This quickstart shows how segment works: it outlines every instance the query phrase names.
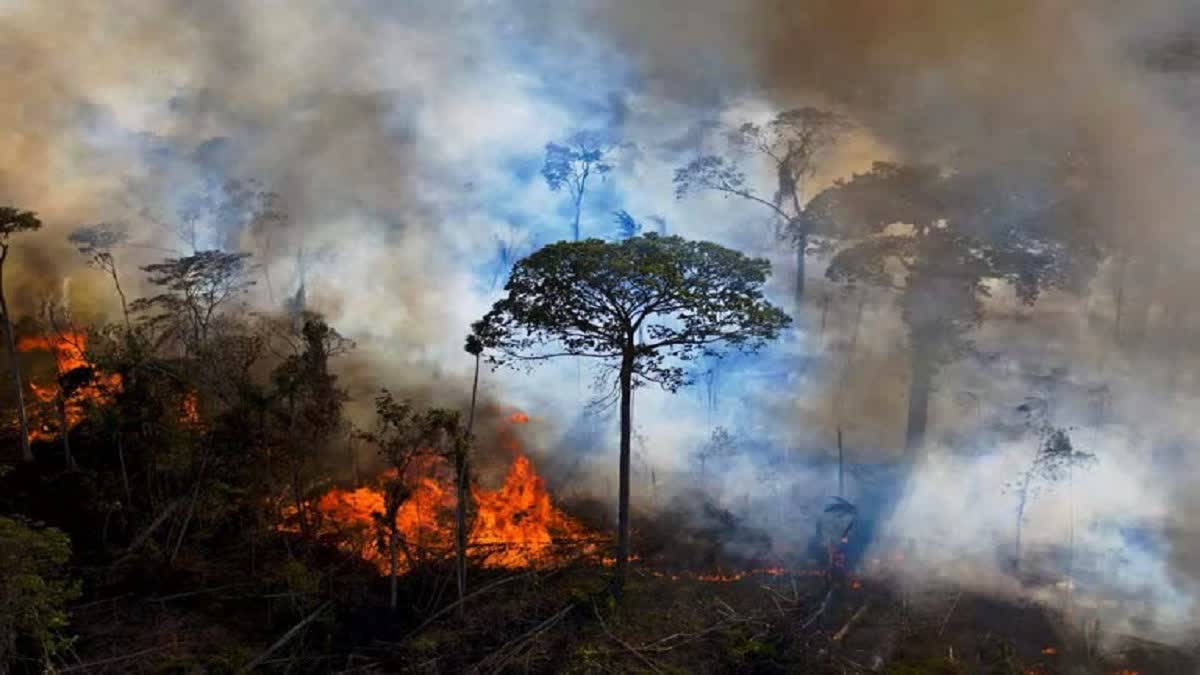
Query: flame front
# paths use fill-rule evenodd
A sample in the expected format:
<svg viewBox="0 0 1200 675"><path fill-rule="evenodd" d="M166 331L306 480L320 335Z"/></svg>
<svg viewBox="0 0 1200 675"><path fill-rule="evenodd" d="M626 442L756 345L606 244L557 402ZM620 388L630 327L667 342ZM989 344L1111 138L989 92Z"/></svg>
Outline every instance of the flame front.
<svg viewBox="0 0 1200 675"><path fill-rule="evenodd" d="M495 491L472 486L473 514L469 537L470 556L487 567L516 568L552 565L567 558L556 545L570 541L573 554L593 554L600 548L596 536L554 504L546 485L528 456L523 453L515 437L505 431L501 444L514 455L504 481ZM397 513L396 521L402 552L397 565L402 572L412 568L415 563L450 557L454 545L453 514L456 501L450 465L438 457L413 464L404 480L411 492ZM352 490L332 489L313 504L321 517L321 531L341 538L342 545L386 571L390 565L381 540L380 521L385 510L384 485L397 478L394 470L385 473L376 485ZM514 424L524 424L528 417L514 414L509 421Z"/></svg>
<svg viewBox="0 0 1200 675"><path fill-rule="evenodd" d="M61 414L65 419L66 429L62 429L62 422L58 420L58 415L30 410L30 440L43 441L52 439L57 435L75 427L84 417L85 409L88 404L102 404L111 400L112 394L119 389L122 383L120 374L96 374L90 381L71 392L65 401L60 401L61 383L40 384L31 380L27 383L34 396L34 401L47 408L62 406ZM87 335L73 330L53 336L32 336L21 338L17 344L18 351L25 353L41 351L50 353L55 359L57 376L62 376L82 368L94 368L85 356L87 341Z"/></svg>

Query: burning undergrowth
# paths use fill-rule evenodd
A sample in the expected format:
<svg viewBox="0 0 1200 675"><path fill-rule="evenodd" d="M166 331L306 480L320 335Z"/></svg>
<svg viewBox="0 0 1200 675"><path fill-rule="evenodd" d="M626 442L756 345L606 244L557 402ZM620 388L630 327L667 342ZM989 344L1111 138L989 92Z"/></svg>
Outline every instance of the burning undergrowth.
<svg viewBox="0 0 1200 675"><path fill-rule="evenodd" d="M31 442L52 440L75 427L84 420L88 407L108 404L123 385L120 374L100 372L87 357L88 335L81 331L64 331L51 334L24 336L16 342L16 349L23 354L46 354L53 358L53 368L40 369L26 384L31 396L27 395L27 413L30 417L29 434Z"/></svg>
<svg viewBox="0 0 1200 675"><path fill-rule="evenodd" d="M584 556L597 557L606 538L566 513L555 501L529 455L524 451L517 428L530 420L521 412L511 414L497 433L497 448L507 457L508 468L494 489L477 483L471 486L469 557L481 567L512 568L548 567ZM399 572L450 559L454 550L454 514L456 501L453 466L445 458L429 454L408 465L402 474L395 469L386 470L367 485L351 489L334 488L306 506L318 515L323 536L386 571L389 567L383 533L391 526L386 521L388 491L402 485L408 495L396 512L395 521L401 552ZM288 509L293 521L297 509Z"/></svg>

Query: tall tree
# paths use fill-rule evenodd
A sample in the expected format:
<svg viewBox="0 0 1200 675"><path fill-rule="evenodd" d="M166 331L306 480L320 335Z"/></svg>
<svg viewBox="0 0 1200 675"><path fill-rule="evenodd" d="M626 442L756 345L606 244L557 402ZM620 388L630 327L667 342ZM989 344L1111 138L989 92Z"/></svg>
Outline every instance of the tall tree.
<svg viewBox="0 0 1200 675"><path fill-rule="evenodd" d="M456 509L455 518L456 572L458 596L458 612L460 619L465 613L464 601L466 589L467 562L466 555L468 540L468 515L470 492L470 453L473 443L473 430L476 408L481 356L484 348L478 336L471 334L467 338L463 349L474 358L474 371L470 404L465 432L460 442L456 447L455 459L456 471Z"/></svg>
<svg viewBox="0 0 1200 675"><path fill-rule="evenodd" d="M905 447L911 453L922 445L927 427L929 399L938 369L972 350L969 332L983 320L983 302L990 294L989 281L1007 282L1021 301L1031 305L1046 288L1075 286L1092 272L1098 255L1081 226L1084 222L1069 191L1064 191L1055 172L1016 171L990 174L944 172L936 167L876 163L870 171L837 183L810 201L803 219L859 238L836 253L826 273L834 281L863 282L899 291L902 318L907 328L911 363Z"/></svg>
<svg viewBox="0 0 1200 675"><path fill-rule="evenodd" d="M27 461L33 460L29 437L29 428L24 398L22 378L17 353L12 319L4 290L3 279L4 268L10 252L12 235L40 229L42 222L35 213L9 206L0 207L0 309L5 331L6 348L16 400L21 436L22 460Z"/></svg>
<svg viewBox="0 0 1200 675"><path fill-rule="evenodd" d="M112 280L120 301L127 330L132 330L129 309L125 293L122 288L113 251L127 242L127 234L119 227L105 223L79 227L68 236L69 241L76 246L80 253L87 257L89 265L108 275Z"/></svg>
<svg viewBox="0 0 1200 675"><path fill-rule="evenodd" d="M806 262L810 236L821 233L813 230L813 222L802 217L807 199L808 182L816 172L821 157L849 127L848 120L839 114L811 107L802 107L781 112L764 126L747 122L730 134L734 149L752 154L769 162L776 179L769 198L750 184L745 170L732 158L710 155L700 156L675 171L676 198L682 198L690 192L708 190L743 199L767 209L776 221L776 234L789 241L795 247L797 268L794 291L797 306L804 299Z"/></svg>
<svg viewBox="0 0 1200 675"><path fill-rule="evenodd" d="M750 258L716 244L648 234L610 243L596 239L550 244L517 263L506 286L507 293L473 328L489 351L489 360L496 363L540 361L564 355L596 359L616 371L620 405L619 485L615 591L619 595L626 579L630 549L629 517L632 395L634 387L653 382L672 392L690 383L690 372L681 364L704 355L715 356L730 348L753 352L778 335L791 319L764 298L763 288L771 269L768 260Z"/></svg>
<svg viewBox="0 0 1200 675"><path fill-rule="evenodd" d="M553 142L546 145L542 174L549 188L556 192L565 188L570 197L573 210L572 232L574 241L579 241L581 237L580 222L584 199L589 180L594 177L602 177L611 171L612 165L606 162L606 158L613 147L597 132L580 131L574 134L562 145Z"/></svg>

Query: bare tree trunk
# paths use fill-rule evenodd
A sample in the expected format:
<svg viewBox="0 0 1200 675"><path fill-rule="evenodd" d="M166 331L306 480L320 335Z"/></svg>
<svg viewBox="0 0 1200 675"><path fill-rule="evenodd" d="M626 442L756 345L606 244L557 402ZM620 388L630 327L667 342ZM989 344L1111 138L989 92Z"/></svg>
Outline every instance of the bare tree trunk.
<svg viewBox="0 0 1200 675"><path fill-rule="evenodd" d="M1126 273L1129 261L1128 254L1121 253L1116 283L1117 285L1115 303L1114 334L1113 339L1115 344L1120 345L1121 341L1122 316L1125 297L1125 287Z"/></svg>
<svg viewBox="0 0 1200 675"><path fill-rule="evenodd" d="M15 343L14 331L3 287L3 266L8 253L8 246L4 245L0 252L0 314L2 314L5 331L6 347L16 399L21 437L22 460L28 462L33 461L29 435L29 428L24 399L22 381Z"/></svg>
<svg viewBox="0 0 1200 675"><path fill-rule="evenodd" d="M619 598L623 593L628 571L628 561L631 547L629 510L630 504L631 417L632 375L634 360L633 338L629 336L620 368L620 447L619 470L618 525L614 594Z"/></svg>
<svg viewBox="0 0 1200 675"><path fill-rule="evenodd" d="M913 351L908 402L908 408L905 443L905 452L909 459L915 459L915 455L924 444L928 419L928 409L932 386L933 366L928 356L918 347Z"/></svg>
<svg viewBox="0 0 1200 675"><path fill-rule="evenodd" d="M802 232L797 235L796 242L796 259L797 267L795 279L794 297L797 313L801 309L805 292L806 274L806 255L808 243L808 234Z"/></svg>
<svg viewBox="0 0 1200 675"><path fill-rule="evenodd" d="M128 509L132 508L132 496L128 478L123 450L123 444L119 430L115 435L115 441L121 472L122 482L127 502L125 506Z"/></svg>
<svg viewBox="0 0 1200 675"><path fill-rule="evenodd" d="M112 267L110 268L111 276L114 282L115 289L119 297L121 303L124 319L126 325L127 331L132 331L132 326L126 297L120 284L118 275L116 270L115 263L112 263Z"/></svg>
<svg viewBox="0 0 1200 675"><path fill-rule="evenodd" d="M472 433L476 407L479 376L480 355L475 353L475 366L470 407L466 429L466 435L458 454L456 514L456 571L458 598L458 607L457 612L460 619L465 617L465 603L467 568L468 527L467 522L468 500L470 496L469 487L470 476L469 471L469 454L472 443Z"/></svg>
<svg viewBox="0 0 1200 675"><path fill-rule="evenodd" d="M573 240L577 242L580 241L581 236L580 227L580 222L582 201L584 192L582 187L581 187L575 199L574 209L573 232Z"/></svg>

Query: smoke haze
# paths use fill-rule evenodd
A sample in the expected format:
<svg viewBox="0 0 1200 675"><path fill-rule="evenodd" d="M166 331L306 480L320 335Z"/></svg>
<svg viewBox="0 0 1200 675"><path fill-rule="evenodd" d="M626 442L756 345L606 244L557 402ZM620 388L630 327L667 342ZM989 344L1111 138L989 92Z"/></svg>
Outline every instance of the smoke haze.
<svg viewBox="0 0 1200 675"><path fill-rule="evenodd" d="M304 283L308 304L360 345L342 372L360 404L382 385L460 401L471 364L460 348L469 325L497 298L512 260L571 233L562 195L549 191L539 173L544 144L580 129L601 129L623 143L613 175L594 186L583 220L585 236L615 237L611 213L621 208L674 234L718 241L774 260L776 297L786 299L794 256L775 239L770 221L743 203L710 195L673 200L672 171L699 153L724 149L722 130L802 104L836 108L857 125L820 166L812 191L884 159L1013 172L1045 164L1074 166L1084 187L1088 226L1098 241L1117 243L1129 260L1106 260L1088 289L1055 293L1027 308L999 289L975 338L980 352L944 370L937 382L929 432L937 442L879 530L916 543L924 569L1018 595L994 542L1012 537L1014 497L1007 485L1025 470L1037 441L1015 408L1030 398L1052 402L1048 417L1100 463L1033 501L1027 524L1031 547L1050 547L1070 532L1075 558L1109 566L1093 572L1096 602L1124 602L1127 630L1178 640L1200 619L1192 602L1200 573L1200 499L1192 491L1197 317L1197 142L1200 12L1183 0L1089 3L831 0L730 2L385 2L132 0L94 5L0 1L0 199L41 213L46 230L18 243L10 274L13 301L26 312L65 289L76 314L112 312L117 298L65 241L70 230L85 223L120 222L134 237L117 262L136 291L139 266L188 247L170 227L197 196L226 201L225 181L253 179L278 194L288 220L257 228L236 215L201 219L202 245L252 251L262 267L254 304L273 312ZM902 448L908 377L907 337L891 292L825 284L820 256L809 271L814 290L794 333L762 357L715 365L683 396L638 391L635 497L644 509L696 482L693 454L719 425L733 430L741 452L704 489L782 541L796 539L808 516L778 517L780 499L803 501L833 490L827 459L840 426L854 464L894 461ZM531 411L546 461L565 484L603 497L615 481L615 423L605 411L585 413L594 373L568 362L529 373L485 374L486 396ZM778 486L760 480L781 462L791 468ZM770 185L770 167L751 166L751 179ZM851 494L869 500L869 487L851 480ZM1124 333L1114 327L1123 302Z"/></svg>

